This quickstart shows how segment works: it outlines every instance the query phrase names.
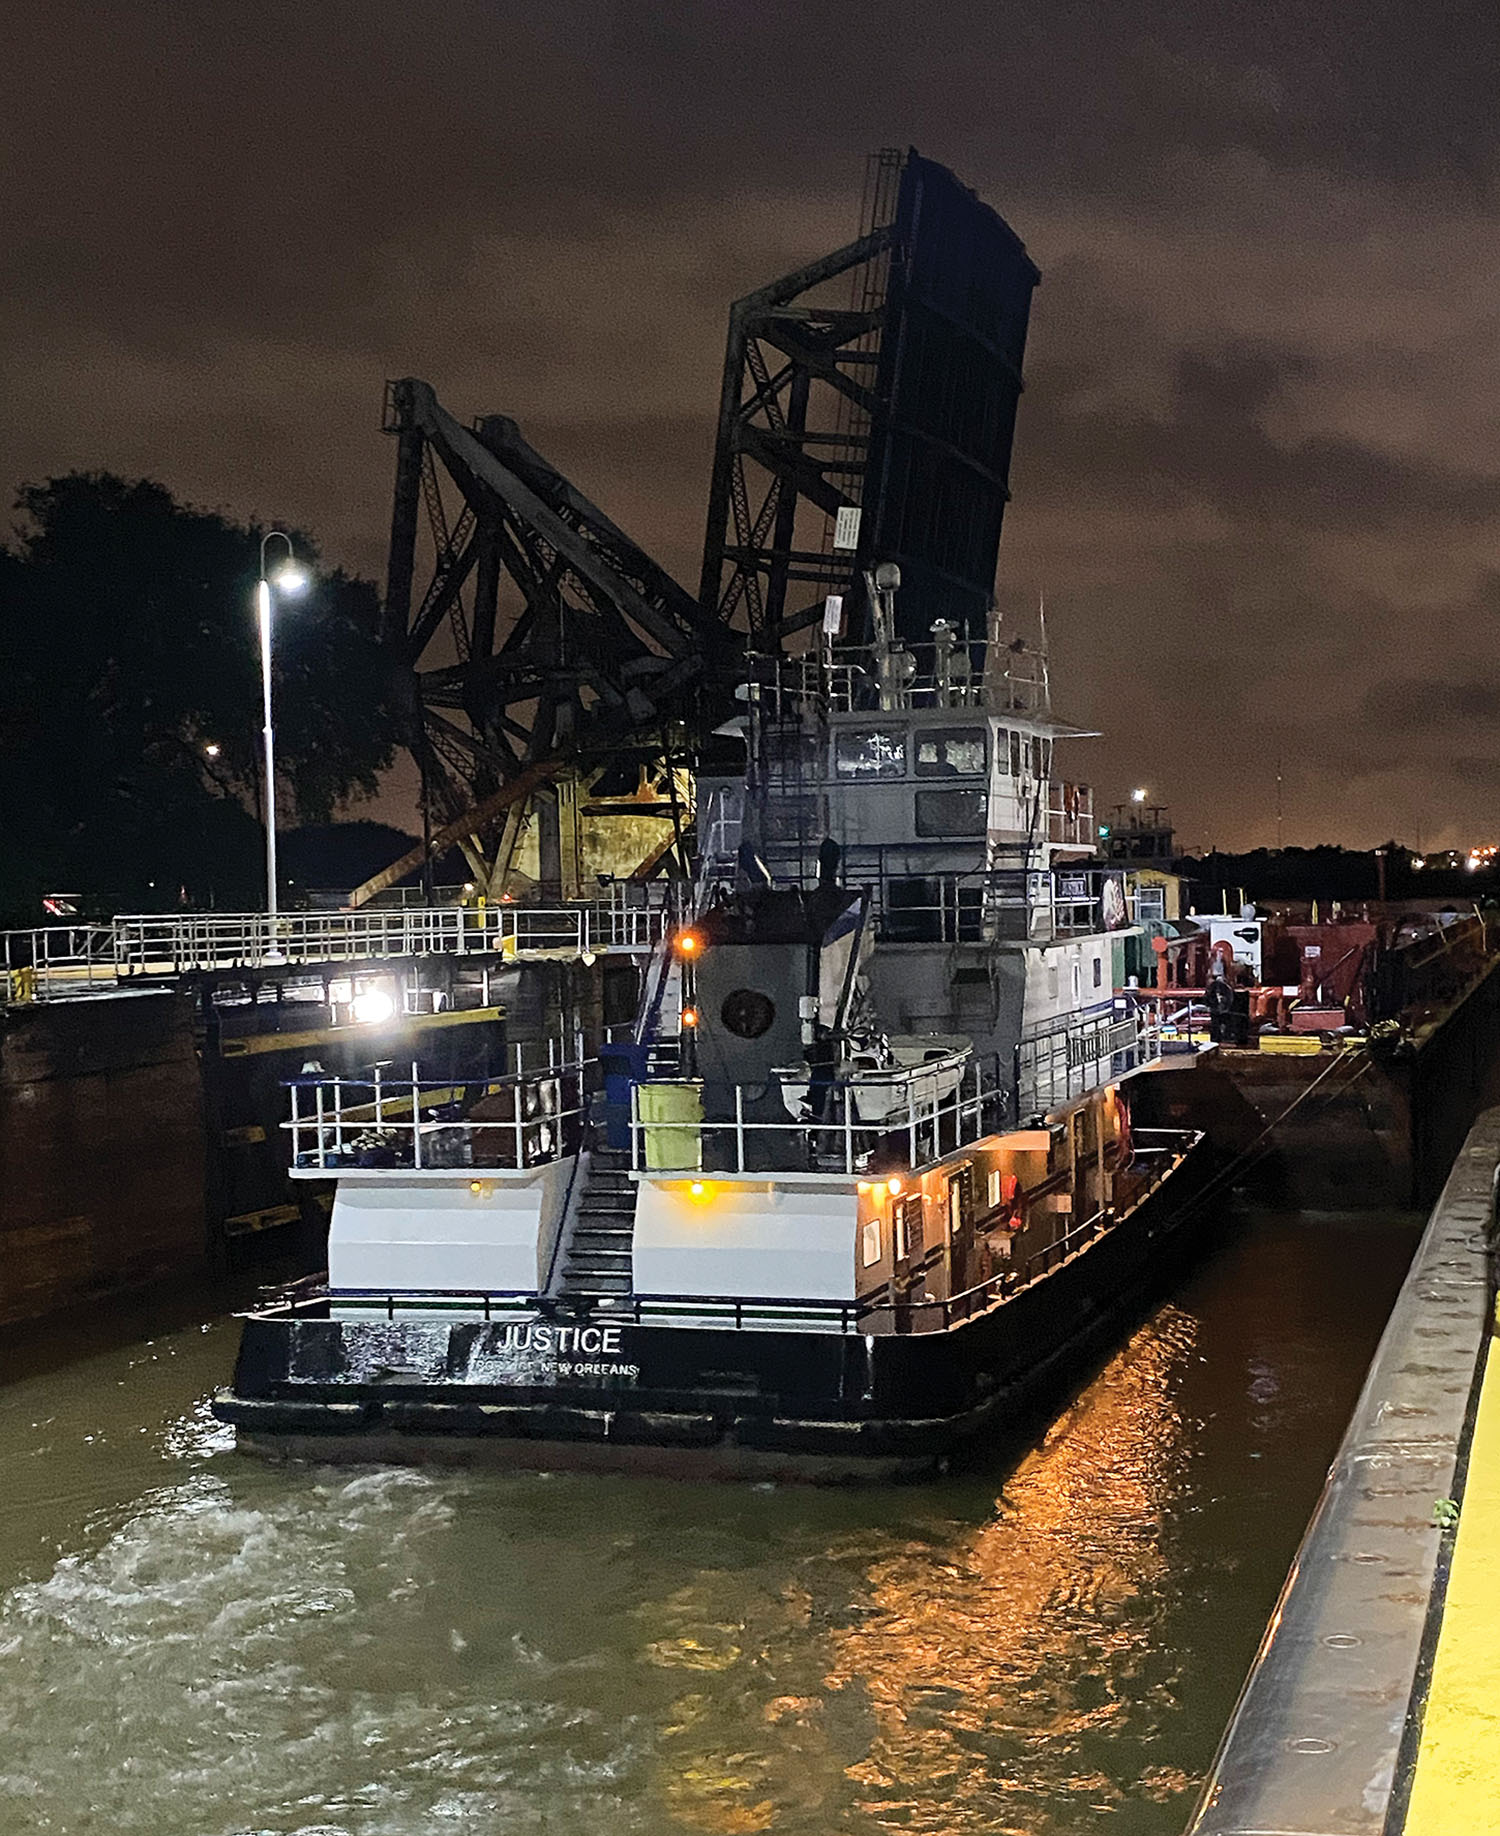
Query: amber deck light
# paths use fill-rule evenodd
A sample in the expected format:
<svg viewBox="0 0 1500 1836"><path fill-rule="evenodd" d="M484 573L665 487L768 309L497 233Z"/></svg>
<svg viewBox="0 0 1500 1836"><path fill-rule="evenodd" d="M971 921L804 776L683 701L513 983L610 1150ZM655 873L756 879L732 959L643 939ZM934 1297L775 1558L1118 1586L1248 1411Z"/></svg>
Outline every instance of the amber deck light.
<svg viewBox="0 0 1500 1836"><path fill-rule="evenodd" d="M690 957L700 952L701 948L701 941L697 934L689 929L678 934L674 944L679 956Z"/></svg>

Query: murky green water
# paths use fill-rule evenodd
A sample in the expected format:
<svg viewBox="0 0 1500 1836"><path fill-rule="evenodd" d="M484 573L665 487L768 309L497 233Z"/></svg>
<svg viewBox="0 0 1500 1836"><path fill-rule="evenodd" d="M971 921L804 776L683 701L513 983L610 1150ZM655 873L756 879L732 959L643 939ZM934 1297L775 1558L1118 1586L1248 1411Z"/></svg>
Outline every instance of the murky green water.
<svg viewBox="0 0 1500 1836"><path fill-rule="evenodd" d="M255 1832L404 1836L436 1832L879 1832L1174 1833L1180 1830L1314 1499L1414 1240L1413 1220L1254 1217L1135 1336L1021 1463L919 1489L737 1488L567 1476L270 1468L238 1456L205 1407L233 1360L233 1323L197 1324L8 1379L0 1398L0 1830L162 1836Z"/></svg>

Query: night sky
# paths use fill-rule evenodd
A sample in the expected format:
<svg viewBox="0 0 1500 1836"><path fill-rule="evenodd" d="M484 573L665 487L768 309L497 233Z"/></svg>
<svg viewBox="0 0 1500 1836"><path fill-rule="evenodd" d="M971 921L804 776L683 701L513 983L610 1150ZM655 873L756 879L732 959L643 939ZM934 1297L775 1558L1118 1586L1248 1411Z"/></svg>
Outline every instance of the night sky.
<svg viewBox="0 0 1500 1836"><path fill-rule="evenodd" d="M1067 4L1067 0L605 5L591 0L314 0L254 6L12 0L0 60L0 488L77 467L155 476L191 502L310 526L333 560L381 576L394 448L378 431L384 377L419 374L459 416L501 411L689 586L695 586L728 301L854 235L866 152L905 143L951 166L1016 227L1041 267L1000 571L1002 605L1026 629L1045 590L1059 711L1109 732L1068 761L1109 803L1140 782L1169 805L1189 845L1273 842L1275 761L1285 759L1287 842L1488 839L1500 762L1500 327L1497 161L1500 9L1489 3ZM399 784L373 813L414 822Z"/></svg>

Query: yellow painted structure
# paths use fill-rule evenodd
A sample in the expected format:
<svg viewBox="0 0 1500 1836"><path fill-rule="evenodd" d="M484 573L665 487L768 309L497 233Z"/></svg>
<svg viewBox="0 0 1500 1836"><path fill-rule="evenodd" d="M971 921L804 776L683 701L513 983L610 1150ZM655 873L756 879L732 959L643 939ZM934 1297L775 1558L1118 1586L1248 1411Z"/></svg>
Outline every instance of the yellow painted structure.
<svg viewBox="0 0 1500 1836"><path fill-rule="evenodd" d="M393 1016L391 1021L378 1026L352 1022L343 1025L222 1039L221 1056L228 1057L303 1050L356 1037L363 1031L377 1043L389 1043L391 1033L398 1031L404 1036L478 1023L495 1022L503 1016L504 1008L497 1006L475 1009L445 1009L435 1013Z"/></svg>
<svg viewBox="0 0 1500 1836"><path fill-rule="evenodd" d="M1461 1514L1404 1831L1405 1836L1500 1836L1500 1358L1488 1362L1470 1455Z"/></svg>
<svg viewBox="0 0 1500 1836"><path fill-rule="evenodd" d="M1165 918L1174 923L1182 917L1182 878L1166 870L1142 866L1129 866L1126 873L1127 889L1133 893L1137 887L1164 888Z"/></svg>

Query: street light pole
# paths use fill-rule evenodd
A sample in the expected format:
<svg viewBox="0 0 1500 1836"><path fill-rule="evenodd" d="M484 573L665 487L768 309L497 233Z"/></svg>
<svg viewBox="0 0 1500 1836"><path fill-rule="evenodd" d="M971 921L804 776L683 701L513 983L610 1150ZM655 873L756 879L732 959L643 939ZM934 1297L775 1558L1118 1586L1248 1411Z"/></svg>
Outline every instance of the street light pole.
<svg viewBox="0 0 1500 1836"><path fill-rule="evenodd" d="M269 941L274 950L274 923L278 916L278 882L276 816L276 790L272 696L272 579L267 575L266 558L267 544L276 538L286 544L286 560L276 572L275 583L286 593L300 592L306 584L306 575L297 563L291 539L281 530L270 530L261 537L259 553L259 574L256 596L259 629L262 688L265 797L266 907L272 928Z"/></svg>

